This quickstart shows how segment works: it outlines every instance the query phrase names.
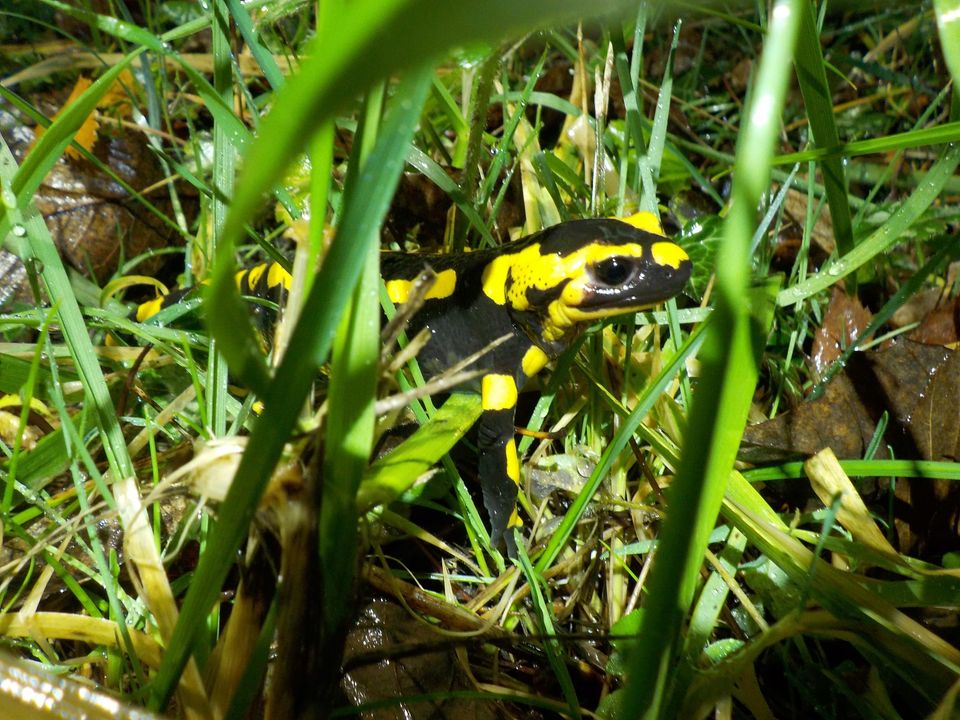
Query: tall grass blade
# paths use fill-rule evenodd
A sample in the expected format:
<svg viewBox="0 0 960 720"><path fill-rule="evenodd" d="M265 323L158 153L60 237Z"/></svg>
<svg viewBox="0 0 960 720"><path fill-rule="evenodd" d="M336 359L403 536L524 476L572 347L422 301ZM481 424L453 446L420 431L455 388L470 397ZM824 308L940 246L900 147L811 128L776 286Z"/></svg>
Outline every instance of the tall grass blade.
<svg viewBox="0 0 960 720"><path fill-rule="evenodd" d="M772 155L786 93L789 66L801 22L803 0L781 0L774 4L756 82L737 149L737 175L734 180L732 205L717 262L717 299L712 324L700 355L702 374L687 430L678 474L671 488L672 501L661 534L635 653L630 662L625 707L637 709L644 718L660 718L671 703L670 680L684 616L690 605L706 545L720 507L724 486L733 464L758 373L758 362L771 312L765 305L764 292L748 293L751 260L749 250L758 203L769 182Z"/></svg>
<svg viewBox="0 0 960 720"><path fill-rule="evenodd" d="M359 281L333 347L328 401L329 409L322 476L312 480L320 483L319 534L319 551L322 584L320 602L323 613L323 626L318 655L324 659L318 692L321 709L336 681L348 623L354 612L353 591L357 560L357 492L373 448L376 396L380 351L379 257L376 251L367 253ZM354 168L362 169L371 159L371 150L378 133L384 90L381 85L370 91L359 143L361 151ZM358 238L367 248L378 248L380 240L378 228L370 227L366 238ZM367 192L366 188L350 183L348 192ZM318 651L311 647L308 656Z"/></svg>
<svg viewBox="0 0 960 720"><path fill-rule="evenodd" d="M225 0L230 16L236 25L252 55L256 60L260 68L271 87L275 90L283 86L285 79L274 57L266 47L262 44L254 26L251 16L240 0Z"/></svg>
<svg viewBox="0 0 960 720"><path fill-rule="evenodd" d="M795 67L813 137L817 147L826 148L840 144L820 41L813 5L807 2L803 8L800 29L795 56ZM823 177L837 249L841 256L851 251L854 245L845 171L841 157L832 156L823 158L821 163ZM849 293L855 292L855 283L847 286Z"/></svg>
<svg viewBox="0 0 960 720"><path fill-rule="evenodd" d="M937 20L937 24L940 37L940 42L946 62L955 86L960 82L960 0L934 0L933 5Z"/></svg>
<svg viewBox="0 0 960 720"><path fill-rule="evenodd" d="M791 165L802 162L815 161L834 156L848 158L874 154L881 154L891 151L923 147L960 141L960 121L954 121L932 126L879 137L839 144L829 147L820 147L776 156L773 161L774 166Z"/></svg>
<svg viewBox="0 0 960 720"><path fill-rule="evenodd" d="M537 621L544 636L543 647L549 664L565 698L569 715L576 720L582 717L580 705L574 685L565 661L562 645L556 636L556 626L554 620L553 606L545 592L547 588L543 576L534 569L521 543L518 543L519 551L518 563L530 589L532 605Z"/></svg>
<svg viewBox="0 0 960 720"><path fill-rule="evenodd" d="M223 122L214 119L212 180L214 193L211 203L211 211L214 230L204 251L208 257L215 257L218 240L222 232L229 209L228 201L234 185L238 148L231 140L230 132ZM231 43L229 34L227 4L224 0L216 0L212 5L214 21L211 27L214 70L213 78L214 88L222 104L232 106L234 86ZM226 405L229 379L226 359L219 353L216 339L212 336L208 342L207 382L204 397L206 408L206 422L214 437L221 437L226 431Z"/></svg>

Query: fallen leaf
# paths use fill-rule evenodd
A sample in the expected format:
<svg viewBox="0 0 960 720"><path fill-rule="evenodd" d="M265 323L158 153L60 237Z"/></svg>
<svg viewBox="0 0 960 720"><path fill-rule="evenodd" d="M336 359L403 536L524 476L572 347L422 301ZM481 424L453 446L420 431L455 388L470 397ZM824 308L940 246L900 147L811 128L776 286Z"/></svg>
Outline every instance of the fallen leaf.
<svg viewBox="0 0 960 720"><path fill-rule="evenodd" d="M960 295L945 304L930 310L923 318L919 327L909 334L909 338L917 342L928 344L953 345L960 342ZM940 293L936 291L937 298L939 299Z"/></svg>
<svg viewBox="0 0 960 720"><path fill-rule="evenodd" d="M883 350L854 353L845 369L830 382L823 396L769 421L746 427L739 458L752 463L772 462L814 454L829 446L839 458L862 458L884 411L890 415L885 437L899 458L937 460L960 458L960 363L956 352L944 347L926 345L899 338Z"/></svg>
<svg viewBox="0 0 960 720"><path fill-rule="evenodd" d="M85 160L57 162L35 196L35 200L65 260L78 270L89 269L100 284L114 273L122 259L130 259L148 250L162 248L179 239L179 233L157 217L118 182ZM101 137L95 148L95 155L135 191L146 192L146 199L168 217L173 215L163 168L140 133L125 130L107 138ZM160 261L155 260L138 265L138 273L150 275L158 268Z"/></svg>
<svg viewBox="0 0 960 720"><path fill-rule="evenodd" d="M814 335L811 355L814 368L818 374L823 373L826 368L839 358L844 351L857 339L869 323L873 314L864 307L856 297L852 297L838 287L834 285L830 301L824 313L822 323Z"/></svg>
<svg viewBox="0 0 960 720"><path fill-rule="evenodd" d="M98 101L94 111L83 122L74 137L74 141L89 152L93 152L98 136L100 125L98 113L103 112L115 118L129 118L132 114L132 105L126 89L136 86L135 80L130 70L124 70L117 79ZM75 83L73 89L59 111L54 116L54 120L83 94L92 85L92 81L84 76L80 76ZM67 157L77 161L83 157L82 153L71 145L66 150ZM40 139L46 130L41 124L34 128L35 141Z"/></svg>
<svg viewBox="0 0 960 720"><path fill-rule="evenodd" d="M409 718L473 718L478 720L499 717L496 705L469 698L450 696L452 691L467 691L473 688L456 655L439 633L431 634L424 620L415 617L396 602L381 597L370 600L358 610L357 618L348 633L344 653L344 665L347 669L341 681L341 689L349 702L356 706L387 701L391 703L389 712L363 713L360 717ZM419 696L415 701L407 700L408 696Z"/></svg>
<svg viewBox="0 0 960 720"><path fill-rule="evenodd" d="M116 180L84 158L73 159L64 157L59 159L34 195L34 199L66 264L103 285L119 268L120 264L149 251L183 243L180 233ZM99 134L93 154L121 180L151 203L160 215L169 218L174 216L164 168L141 133L126 127ZM3 250L0 255L0 307L13 300L29 303L31 299L24 269L18 258ZM33 137L32 129L21 125L10 127L4 123L3 135L17 159L21 161ZM163 256L144 259L135 270L140 274L152 275L163 266ZM196 214L197 202L193 192L180 192L180 200L189 221Z"/></svg>
<svg viewBox="0 0 960 720"><path fill-rule="evenodd" d="M811 240L828 256L835 251L835 242L831 216L828 205L824 205L819 211L811 235ZM784 211L800 228L804 227L806 223L808 200L808 193L792 189L787 192L784 202Z"/></svg>
<svg viewBox="0 0 960 720"><path fill-rule="evenodd" d="M922 322L937 306L941 300L942 290L936 287L928 287L912 294L891 316L889 322L890 327L898 329L916 323Z"/></svg>
<svg viewBox="0 0 960 720"><path fill-rule="evenodd" d="M77 143L89 151L92 151L96 141L98 125L95 115L91 113L85 120L75 134L74 139ZM54 119L81 96L92 84L91 79L81 75L76 81L70 94L58 113L54 114ZM34 137L37 142L46 132L45 126L39 125L34 128ZM74 158L81 157L80 153L72 147L67 148L67 154Z"/></svg>

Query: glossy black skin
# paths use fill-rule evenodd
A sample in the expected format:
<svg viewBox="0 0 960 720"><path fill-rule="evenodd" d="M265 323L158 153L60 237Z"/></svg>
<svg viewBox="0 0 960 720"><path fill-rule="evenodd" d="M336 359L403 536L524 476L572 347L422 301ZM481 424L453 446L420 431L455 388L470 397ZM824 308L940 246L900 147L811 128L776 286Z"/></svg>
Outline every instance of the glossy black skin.
<svg viewBox="0 0 960 720"><path fill-rule="evenodd" d="M408 328L408 335L412 336L425 327L429 328L432 338L418 355L418 362L426 378L440 373L469 355L484 349L489 343L504 335L509 335L510 339L477 362L472 369L512 374L530 343L525 328L482 292L481 275L488 261L498 253L485 251L458 255L436 256L415 256L407 254L387 253L381 255L381 273L384 278L413 278L427 267L438 273L451 268L457 270L457 282L454 294L447 298L428 300L413 317ZM469 388L479 393L480 385L479 378Z"/></svg>

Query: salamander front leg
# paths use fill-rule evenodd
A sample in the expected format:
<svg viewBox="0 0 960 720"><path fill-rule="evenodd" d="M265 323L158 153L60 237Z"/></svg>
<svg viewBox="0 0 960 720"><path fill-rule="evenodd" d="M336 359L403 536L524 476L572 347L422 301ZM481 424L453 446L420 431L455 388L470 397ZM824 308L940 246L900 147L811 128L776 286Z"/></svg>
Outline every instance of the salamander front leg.
<svg viewBox="0 0 960 720"><path fill-rule="evenodd" d="M511 528L522 526L522 522L517 512L517 499L520 476L519 463L514 436L514 418L517 394L516 383L511 375L489 375L483 378L482 389L483 412L478 425L479 473L485 506L489 515L492 541L496 544L505 543L508 554L513 558L516 554L516 547Z"/></svg>

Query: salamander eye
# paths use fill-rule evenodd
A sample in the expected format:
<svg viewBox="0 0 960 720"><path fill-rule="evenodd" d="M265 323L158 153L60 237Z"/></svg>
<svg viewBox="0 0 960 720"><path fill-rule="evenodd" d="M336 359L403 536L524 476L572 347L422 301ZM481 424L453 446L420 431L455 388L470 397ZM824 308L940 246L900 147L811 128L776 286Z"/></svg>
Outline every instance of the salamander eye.
<svg viewBox="0 0 960 720"><path fill-rule="evenodd" d="M632 264L621 257L613 256L595 264L592 269L594 277L604 284L610 286L618 286L624 283L632 274Z"/></svg>

